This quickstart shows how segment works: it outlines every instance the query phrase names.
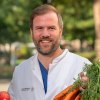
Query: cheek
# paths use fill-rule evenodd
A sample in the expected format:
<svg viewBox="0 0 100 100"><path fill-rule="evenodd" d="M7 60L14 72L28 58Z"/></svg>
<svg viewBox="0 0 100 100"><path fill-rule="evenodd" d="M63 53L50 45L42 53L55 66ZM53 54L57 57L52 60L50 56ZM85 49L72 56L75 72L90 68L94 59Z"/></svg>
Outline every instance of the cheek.
<svg viewBox="0 0 100 100"><path fill-rule="evenodd" d="M34 40L38 40L39 36L38 34L34 34L33 32L32 37Z"/></svg>
<svg viewBox="0 0 100 100"><path fill-rule="evenodd" d="M34 39L38 39L40 35L40 33L34 30L34 29L33 27L32 34L32 38Z"/></svg>
<svg viewBox="0 0 100 100"><path fill-rule="evenodd" d="M63 36L62 35L59 31L59 34L53 34L53 38L55 39L59 39Z"/></svg>

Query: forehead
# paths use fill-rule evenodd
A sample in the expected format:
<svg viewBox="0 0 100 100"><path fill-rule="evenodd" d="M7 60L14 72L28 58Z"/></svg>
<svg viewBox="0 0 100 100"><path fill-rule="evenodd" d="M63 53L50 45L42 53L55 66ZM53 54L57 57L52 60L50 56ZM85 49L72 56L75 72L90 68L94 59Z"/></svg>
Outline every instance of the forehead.
<svg viewBox="0 0 100 100"><path fill-rule="evenodd" d="M58 22L58 18L56 13L54 12L49 12L47 13L35 16L36 17L32 20L34 21L35 20L40 20L38 19L43 20L47 19L50 20L57 20Z"/></svg>

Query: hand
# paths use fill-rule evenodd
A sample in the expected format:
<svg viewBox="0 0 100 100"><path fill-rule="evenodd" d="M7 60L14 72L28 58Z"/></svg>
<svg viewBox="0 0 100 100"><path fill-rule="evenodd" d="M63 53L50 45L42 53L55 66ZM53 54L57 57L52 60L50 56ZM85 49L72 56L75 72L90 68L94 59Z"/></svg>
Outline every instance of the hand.
<svg viewBox="0 0 100 100"><path fill-rule="evenodd" d="M89 80L90 79L86 76L86 72L81 72L80 75L81 85L80 90L82 91L86 89L88 84L87 84Z"/></svg>

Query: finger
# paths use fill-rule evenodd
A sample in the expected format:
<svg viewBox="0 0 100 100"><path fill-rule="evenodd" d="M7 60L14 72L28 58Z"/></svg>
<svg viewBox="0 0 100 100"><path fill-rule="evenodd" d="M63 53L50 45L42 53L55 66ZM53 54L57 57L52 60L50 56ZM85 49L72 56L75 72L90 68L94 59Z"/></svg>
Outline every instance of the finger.
<svg viewBox="0 0 100 100"><path fill-rule="evenodd" d="M80 75L80 77L86 76L86 72L81 72Z"/></svg>
<svg viewBox="0 0 100 100"><path fill-rule="evenodd" d="M80 75L80 79L82 82L86 82L90 79L86 76L86 72L81 72Z"/></svg>
<svg viewBox="0 0 100 100"><path fill-rule="evenodd" d="M83 91L87 88L80 87L79 90L82 91Z"/></svg>
<svg viewBox="0 0 100 100"><path fill-rule="evenodd" d="M86 75L86 72L81 72L80 75L81 84L80 89L81 90L83 91L84 90L87 88L89 79Z"/></svg>

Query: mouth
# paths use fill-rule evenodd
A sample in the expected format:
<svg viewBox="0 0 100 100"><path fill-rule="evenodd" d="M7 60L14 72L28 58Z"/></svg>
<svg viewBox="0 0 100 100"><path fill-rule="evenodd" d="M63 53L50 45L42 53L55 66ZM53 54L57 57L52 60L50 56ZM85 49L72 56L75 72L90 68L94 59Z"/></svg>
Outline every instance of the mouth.
<svg viewBox="0 0 100 100"><path fill-rule="evenodd" d="M49 43L53 41L50 39L42 39L38 42L47 43Z"/></svg>
<svg viewBox="0 0 100 100"><path fill-rule="evenodd" d="M52 41L48 41L44 40L40 42L44 43L50 43Z"/></svg>
<svg viewBox="0 0 100 100"><path fill-rule="evenodd" d="M40 44L44 45L48 45L52 42L50 41L44 40L39 42L41 43Z"/></svg>
<svg viewBox="0 0 100 100"><path fill-rule="evenodd" d="M40 46L47 47L51 45L52 44L52 40L48 39L49 40L45 39L43 39L39 41Z"/></svg>

